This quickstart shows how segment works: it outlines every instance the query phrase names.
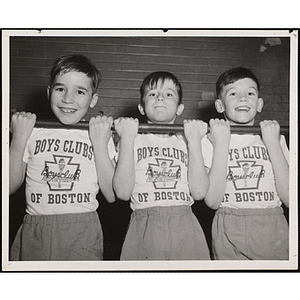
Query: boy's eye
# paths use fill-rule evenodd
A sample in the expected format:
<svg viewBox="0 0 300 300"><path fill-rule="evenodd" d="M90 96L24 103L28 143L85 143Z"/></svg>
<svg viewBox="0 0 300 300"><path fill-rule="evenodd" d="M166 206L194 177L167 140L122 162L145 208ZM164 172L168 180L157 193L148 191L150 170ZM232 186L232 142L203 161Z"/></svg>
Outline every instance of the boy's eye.
<svg viewBox="0 0 300 300"><path fill-rule="evenodd" d="M155 97L156 95L156 93L154 92L149 92L148 95L148 97Z"/></svg>
<svg viewBox="0 0 300 300"><path fill-rule="evenodd" d="M173 97L173 94L171 93L167 93L167 97Z"/></svg>
<svg viewBox="0 0 300 300"><path fill-rule="evenodd" d="M85 95L85 92L81 90L79 90L78 89L77 94L81 95Z"/></svg>
<svg viewBox="0 0 300 300"><path fill-rule="evenodd" d="M65 90L61 87L58 87L54 89L56 92L62 92Z"/></svg>

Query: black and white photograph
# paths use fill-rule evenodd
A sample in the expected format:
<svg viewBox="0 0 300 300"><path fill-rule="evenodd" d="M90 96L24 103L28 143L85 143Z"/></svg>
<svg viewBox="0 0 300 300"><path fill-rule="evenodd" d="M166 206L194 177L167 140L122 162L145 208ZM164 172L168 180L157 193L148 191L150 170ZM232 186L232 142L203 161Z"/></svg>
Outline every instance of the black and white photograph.
<svg viewBox="0 0 300 300"><path fill-rule="evenodd" d="M163 271L285 271L298 269L298 30L200 30L195 29L109 30L24 30L2 30L2 271L93 271L98 272Z"/></svg>

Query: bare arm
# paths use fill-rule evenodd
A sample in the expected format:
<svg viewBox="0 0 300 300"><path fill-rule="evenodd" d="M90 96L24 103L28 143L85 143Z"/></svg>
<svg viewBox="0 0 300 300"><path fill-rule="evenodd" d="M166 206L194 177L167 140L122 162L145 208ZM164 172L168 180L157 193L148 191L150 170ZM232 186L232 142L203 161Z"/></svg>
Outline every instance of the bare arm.
<svg viewBox="0 0 300 300"><path fill-rule="evenodd" d="M114 172L114 165L109 157L108 148L108 143L111 137L111 128L113 121L112 117L102 116L97 116L96 118L94 117L91 118L89 124L89 133L90 137L93 147L95 158L96 168L99 186L104 196L109 203L115 202L115 197L114 192L112 186L112 180Z"/></svg>
<svg viewBox="0 0 300 300"><path fill-rule="evenodd" d="M230 126L227 121L215 119L210 119L210 133L209 138L213 145L213 154L212 165L209 174L210 185L207 194L205 198L205 202L207 206L213 209L218 209L221 203L226 190L226 181L227 171L228 157L228 153L230 138Z"/></svg>
<svg viewBox="0 0 300 300"><path fill-rule="evenodd" d="M188 166L188 178L189 186L192 197L196 200L204 199L209 186L209 180L204 165L201 147L201 140L206 133L207 129L207 124L199 120L184 120L184 131L187 141L189 161Z"/></svg>
<svg viewBox="0 0 300 300"><path fill-rule="evenodd" d="M116 131L120 138L120 149L119 156L113 181L113 186L116 194L119 199L125 200L129 200L131 196L135 183L134 149L134 141L136 137L138 130L138 126L139 124L138 119L128 118L120 118L114 121Z"/></svg>
<svg viewBox="0 0 300 300"><path fill-rule="evenodd" d="M15 193L24 181L26 168L26 164L23 160L24 151L28 140L32 132L36 119L36 115L34 114L23 112L16 112L12 117L11 124L12 138L10 146L9 155L9 194Z"/></svg>
<svg viewBox="0 0 300 300"><path fill-rule="evenodd" d="M280 127L277 121L272 121L267 120L260 122L261 129L263 142L264 142L267 148L272 165L275 177L275 183L277 192L280 198L284 204L288 207L289 205L289 166L287 161L283 153L280 143Z"/></svg>

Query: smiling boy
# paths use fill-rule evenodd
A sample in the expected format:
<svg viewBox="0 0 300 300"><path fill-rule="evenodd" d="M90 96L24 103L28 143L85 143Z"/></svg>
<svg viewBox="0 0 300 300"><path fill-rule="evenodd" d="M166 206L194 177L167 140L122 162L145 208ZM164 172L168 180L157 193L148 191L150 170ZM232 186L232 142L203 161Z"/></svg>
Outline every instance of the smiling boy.
<svg viewBox="0 0 300 300"><path fill-rule="evenodd" d="M89 125L89 132L80 130L68 130L68 125L76 124L83 119L89 108L94 108L98 100L97 89L100 82L100 73L90 61L82 55L69 55L59 57L54 63L51 71L50 84L47 90L51 108L58 121L67 126L64 130L34 128L36 118L35 114L20 112L14 114L11 121L12 139L10 147L10 194L15 193L26 177L26 213L23 223L16 236L11 251L10 260L98 260L103 258L103 236L101 226L97 212L98 204L96 197L99 187L109 203L115 200L112 188L112 178L114 170L114 164L113 159L115 152L110 130L113 120L104 116L91 118Z"/></svg>
<svg viewBox="0 0 300 300"><path fill-rule="evenodd" d="M86 114L89 108L94 108L97 102L98 98L98 94L94 90L92 86L90 78L88 78L86 74L80 72L74 71L68 71L70 72L58 74L55 78L51 85L47 90L50 101L50 105L53 112L56 116L60 122L66 125L75 124L82 120L82 119Z"/></svg>
<svg viewBox="0 0 300 300"><path fill-rule="evenodd" d="M226 120L210 119L210 134L202 140L202 148L205 164L209 172L210 186L205 199L206 204L216 211L212 226L212 244L214 259L223 260L271 260L288 259L288 225L281 206L282 202L288 207L289 201L289 180L288 151L284 136L280 136L280 127L277 121L264 121L260 122L262 136L251 134L230 134L230 125L241 126L253 126L256 115L263 107L263 99L259 97L259 83L256 77L249 69L239 67L227 71L221 74L216 84L217 99L215 105L217 111L224 114Z"/></svg>

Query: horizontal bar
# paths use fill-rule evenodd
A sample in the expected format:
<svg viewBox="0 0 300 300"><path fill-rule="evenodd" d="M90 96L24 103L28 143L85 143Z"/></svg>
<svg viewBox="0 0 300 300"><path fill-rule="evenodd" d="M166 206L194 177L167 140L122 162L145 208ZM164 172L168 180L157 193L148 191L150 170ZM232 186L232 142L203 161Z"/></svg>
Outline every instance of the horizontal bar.
<svg viewBox="0 0 300 300"><path fill-rule="evenodd" d="M149 132L154 133L174 133L183 132L183 124L156 124L140 123L139 126L138 132L141 133ZM50 128L57 129L55 128L64 129L73 129L88 130L88 122L84 121L79 122L75 124L69 125L64 125L57 121L51 120L37 120L35 126L35 127L40 128ZM231 133L246 134L247 133L258 134L262 133L259 126L230 126ZM280 128L281 134L286 135L289 133L289 126L281 126ZM110 130L115 131L114 124ZM209 126L208 131L209 133Z"/></svg>

